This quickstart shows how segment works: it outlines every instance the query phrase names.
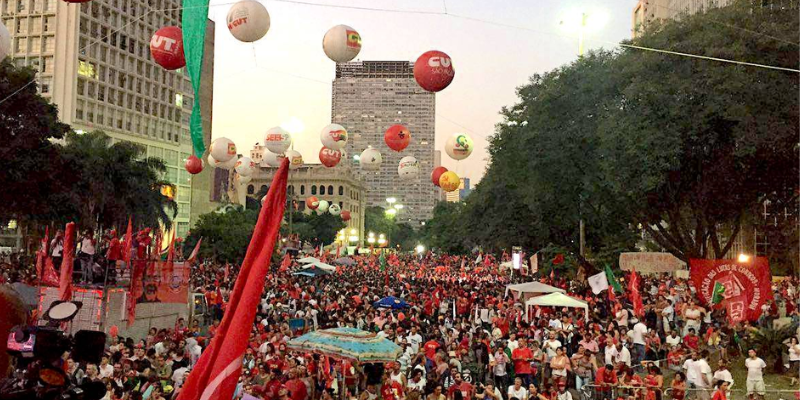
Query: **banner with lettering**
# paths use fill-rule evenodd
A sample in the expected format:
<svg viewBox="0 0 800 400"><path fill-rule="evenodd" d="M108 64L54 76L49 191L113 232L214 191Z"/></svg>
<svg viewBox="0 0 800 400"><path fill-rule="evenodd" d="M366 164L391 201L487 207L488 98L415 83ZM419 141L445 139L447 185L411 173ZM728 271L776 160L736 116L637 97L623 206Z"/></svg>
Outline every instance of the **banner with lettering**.
<svg viewBox="0 0 800 400"><path fill-rule="evenodd" d="M735 323L747 320L752 321L757 320L761 313L761 306L768 300L773 298L771 287L771 275L768 260L762 257L758 257L746 262L739 262L735 260L722 260L690 259L690 277L700 299L710 305L713 297L713 289L717 282L724 286L723 298L722 303L728 312L730 321Z"/></svg>
<svg viewBox="0 0 800 400"><path fill-rule="evenodd" d="M186 303L188 299L191 267L189 263L179 262L175 262L172 270L167 276L166 262L156 261L150 261L148 262L155 270L159 270L163 273L147 274L132 287L137 304L144 303Z"/></svg>

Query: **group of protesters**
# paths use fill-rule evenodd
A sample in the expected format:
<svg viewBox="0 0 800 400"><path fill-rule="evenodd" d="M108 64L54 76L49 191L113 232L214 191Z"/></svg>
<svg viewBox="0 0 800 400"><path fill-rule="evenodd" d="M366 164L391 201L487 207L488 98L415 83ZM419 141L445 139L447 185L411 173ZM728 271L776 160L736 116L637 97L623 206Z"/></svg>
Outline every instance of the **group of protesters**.
<svg viewBox="0 0 800 400"><path fill-rule="evenodd" d="M796 306L798 281L790 278L774 285L774 299L759 322L728 325L723 310L701 304L690 282L667 274L642 278L641 293L644 309L635 315L628 293L594 295L584 282L559 274L512 276L500 267L500 260L428 253L423 255L390 255L387 263L373 255L351 256L351 266L339 266L333 274L310 277L292 275L299 263L274 262L268 275L242 366L236 397L251 400L310 400L340 398L364 400L572 400L576 395L596 399L654 400L690 398L724 400L731 398L731 386L743 387L748 398L764 398L765 356L746 346L749 337L775 319L785 317L797 324L800 314ZM145 338L110 337L105 356L99 365L76 363L65 353L63 367L74 383L97 379L107 385L106 399L160 400L176 398L195 364L216 333L239 270L236 266L205 262L194 264L191 276L194 290L204 292L212 311L206 321L178 319L173 327L152 330ZM366 364L289 350L286 342L305 331L336 327L355 327L395 342L402 350L395 363ZM525 307L524 300L505 290L507 284L535 280L557 287L586 302L589 308ZM387 295L404 299L410 307L399 309L378 308L373 303ZM800 359L800 346L795 336L787 345L786 356L796 374ZM747 368L747 382L734 382L730 370L733 359ZM28 271L3 271L4 281L36 278Z"/></svg>

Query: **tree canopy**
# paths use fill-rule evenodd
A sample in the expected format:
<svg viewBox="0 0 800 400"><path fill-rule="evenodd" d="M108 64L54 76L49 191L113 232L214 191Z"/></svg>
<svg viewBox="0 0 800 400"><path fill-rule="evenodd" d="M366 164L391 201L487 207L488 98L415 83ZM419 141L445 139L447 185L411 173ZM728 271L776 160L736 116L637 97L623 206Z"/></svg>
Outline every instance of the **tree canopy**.
<svg viewBox="0 0 800 400"><path fill-rule="evenodd" d="M634 250L643 232L661 247L683 260L708 256L725 257L749 213L765 200L778 209L796 209L798 186L798 74L788 72L645 51L633 48L594 52L547 73L534 75L528 84L518 89L519 103L502 110L503 120L490 140L491 164L461 211L442 205L428 226L432 243L451 247L481 245L493 250L517 245L537 249L553 244L578 253L580 220L585 221L588 257L599 261L610 262L622 251ZM798 66L797 37L800 27L797 9L752 9L746 4L737 4L654 26L629 44L791 68ZM436 240L449 229L461 234L443 244ZM755 35L739 30L724 29L725 25L743 27L770 35Z"/></svg>

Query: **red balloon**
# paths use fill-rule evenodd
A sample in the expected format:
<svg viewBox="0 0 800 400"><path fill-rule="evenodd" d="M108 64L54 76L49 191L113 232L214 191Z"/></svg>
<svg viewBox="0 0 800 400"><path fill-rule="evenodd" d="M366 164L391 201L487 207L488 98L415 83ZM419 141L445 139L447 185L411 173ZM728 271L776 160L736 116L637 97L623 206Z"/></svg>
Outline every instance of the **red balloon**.
<svg viewBox="0 0 800 400"><path fill-rule="evenodd" d="M339 163L341 159L342 154L340 150L335 150L324 147L322 147L319 154L319 158L322 164L329 168L335 167Z"/></svg>
<svg viewBox="0 0 800 400"><path fill-rule="evenodd" d="M431 174L431 179L434 185L438 187L439 185L439 179L443 173L447 172L449 170L443 166L439 166L434 169Z"/></svg>
<svg viewBox="0 0 800 400"><path fill-rule="evenodd" d="M409 130L405 126L401 125L393 125L386 131L384 136L384 140L388 147L394 150L399 152L405 149L409 144L411 139L411 135Z"/></svg>
<svg viewBox="0 0 800 400"><path fill-rule="evenodd" d="M319 200L316 196L313 196L306 198L305 203L306 201L306 207L312 210L316 210L319 206Z"/></svg>
<svg viewBox="0 0 800 400"><path fill-rule="evenodd" d="M446 54L440 51L433 50L422 54L416 61L414 65L414 75L415 79L420 86L427 91L432 92L438 92L446 88L452 82L455 72L453 68L451 58Z"/></svg>
<svg viewBox="0 0 800 400"><path fill-rule="evenodd" d="M350 211L346 211L342 211L341 214L340 214L343 221L348 221L351 219L351 215Z"/></svg>
<svg viewBox="0 0 800 400"><path fill-rule="evenodd" d="M155 62L167 70L175 70L186 66L184 51L182 33L181 29L175 26L168 26L160 29L152 36L150 43L150 49L151 55Z"/></svg>
<svg viewBox="0 0 800 400"><path fill-rule="evenodd" d="M203 161L194 155L192 155L187 158L185 165L185 169L191 174L196 174L200 173L203 169Z"/></svg>

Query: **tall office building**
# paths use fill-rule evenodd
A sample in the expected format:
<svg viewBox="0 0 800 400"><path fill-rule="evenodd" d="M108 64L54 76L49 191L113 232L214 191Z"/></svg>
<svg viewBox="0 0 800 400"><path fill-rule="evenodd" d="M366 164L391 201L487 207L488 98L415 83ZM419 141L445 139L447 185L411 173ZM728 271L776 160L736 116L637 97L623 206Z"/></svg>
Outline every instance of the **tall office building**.
<svg viewBox="0 0 800 400"><path fill-rule="evenodd" d="M149 52L150 38L157 29L170 25L181 26L180 0L99 0L78 4L57 0L0 0L0 17L11 33L12 43L10 56L17 65L27 65L39 70L37 77L41 94L58 106L60 119L77 131L104 130L114 141L125 140L145 146L147 155L162 158L167 165L166 179L177 186L176 198L179 208L175 221L178 235L183 237L189 228L192 199L190 177L183 167L184 161L192 152L187 123L194 102L189 78L181 71L167 71L152 61ZM206 88L203 107L208 113L205 125L209 138L213 62L209 62L203 74ZM207 31L206 54L213 58L214 33L213 22Z"/></svg>
<svg viewBox="0 0 800 400"><path fill-rule="evenodd" d="M673 19L679 19L681 16L694 14L712 8L725 6L731 4L732 0L639 0L634 7L632 14L632 37L639 35L648 24L654 21Z"/></svg>
<svg viewBox="0 0 800 400"><path fill-rule="evenodd" d="M397 204L403 205L395 217L398 222L410 223L414 228L432 217L432 213L438 194L436 188L429 181L428 175L434 166L435 116L435 95L420 88L413 77L413 63L405 61L363 61L337 64L332 93L332 122L344 126L350 135L345 149L348 156L348 162L358 164L358 155L370 145L382 153L382 163L378 171L366 171L356 168L357 173L361 175L366 187L366 206L391 207L386 199L395 198ZM402 124L410 130L412 138L410 145L403 152L395 152L386 146L383 139L385 131L394 124ZM399 178L397 168L401 158L410 154L420 162L420 175L415 179L405 182Z"/></svg>

